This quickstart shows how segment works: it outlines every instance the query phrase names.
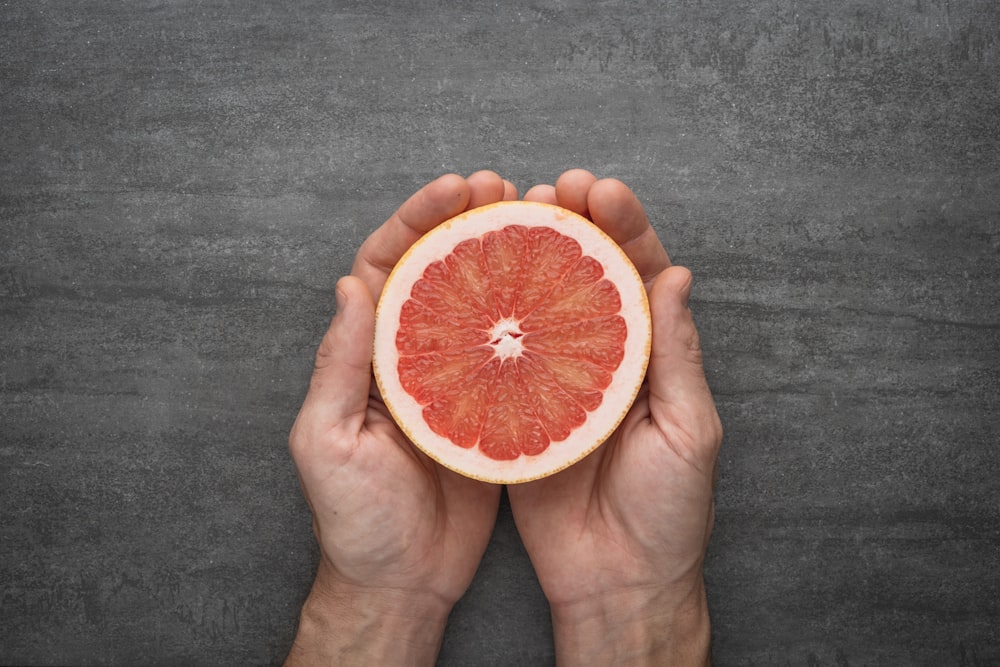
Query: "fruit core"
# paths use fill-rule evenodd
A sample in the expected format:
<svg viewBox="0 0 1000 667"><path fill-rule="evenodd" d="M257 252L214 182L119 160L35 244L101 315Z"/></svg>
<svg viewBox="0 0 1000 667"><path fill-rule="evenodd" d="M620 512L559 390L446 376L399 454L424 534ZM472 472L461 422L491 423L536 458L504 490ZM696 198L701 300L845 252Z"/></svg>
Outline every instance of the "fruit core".
<svg viewBox="0 0 1000 667"><path fill-rule="evenodd" d="M478 447L485 456L498 461L540 454L552 444L567 439L599 405L623 357L627 330L617 287L605 277L600 261L583 254L579 242L548 227L507 226L458 243L445 258L429 263L401 307L396 342L399 358L397 369L402 387L423 407L422 418L434 432L462 448Z"/></svg>
<svg viewBox="0 0 1000 667"><path fill-rule="evenodd" d="M490 342L499 358L503 360L515 357L520 356L524 348L520 340L524 333L519 330L517 322L509 318L505 318L494 325L490 337Z"/></svg>

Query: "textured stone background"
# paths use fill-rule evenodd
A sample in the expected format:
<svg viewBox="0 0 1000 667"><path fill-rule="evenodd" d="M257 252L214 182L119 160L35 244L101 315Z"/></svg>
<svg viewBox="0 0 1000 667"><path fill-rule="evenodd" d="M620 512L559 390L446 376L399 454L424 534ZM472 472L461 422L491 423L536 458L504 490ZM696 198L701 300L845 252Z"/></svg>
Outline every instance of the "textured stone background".
<svg viewBox="0 0 1000 667"><path fill-rule="evenodd" d="M525 189L578 165L624 180L640 194L673 256L696 274L693 303L727 436L720 464L717 525L706 564L718 665L1000 665L1000 5L992 0L822 1L818 0L472 3L445 0L404 2L13 0L0 8L0 663L241 665L279 662L287 649L316 558L308 518L286 450L286 435L304 391L313 351L332 312L332 288L363 238L418 186L445 171L497 170ZM548 612L505 506L478 578L452 616L440 665L552 664Z"/></svg>

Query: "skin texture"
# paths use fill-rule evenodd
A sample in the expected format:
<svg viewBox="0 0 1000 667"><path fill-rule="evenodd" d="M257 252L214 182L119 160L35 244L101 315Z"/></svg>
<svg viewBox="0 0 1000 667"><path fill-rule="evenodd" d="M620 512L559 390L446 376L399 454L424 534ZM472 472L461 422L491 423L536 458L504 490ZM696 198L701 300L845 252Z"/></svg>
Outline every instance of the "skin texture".
<svg viewBox="0 0 1000 667"><path fill-rule="evenodd" d="M507 488L515 521L551 607L559 664L707 664L709 645L709 620L701 568L712 524L714 471L722 430L702 368L698 336L687 304L692 278L686 269L673 266L634 194L620 180L598 179L585 170L570 170L553 185L533 186L523 199L555 203L589 217L621 245L636 266L649 291L653 321L653 346L647 381L630 413L609 441L585 460L554 476ZM448 613L470 584L495 523L500 488L454 474L424 456L398 431L372 385L371 360L375 300L395 262L423 233L466 209L518 197L514 185L485 170L465 178L452 174L440 177L417 192L361 245L350 275L337 282L337 313L319 348L309 390L290 436L290 448L305 497L312 510L321 559L314 585L304 605L288 665L434 664Z"/></svg>

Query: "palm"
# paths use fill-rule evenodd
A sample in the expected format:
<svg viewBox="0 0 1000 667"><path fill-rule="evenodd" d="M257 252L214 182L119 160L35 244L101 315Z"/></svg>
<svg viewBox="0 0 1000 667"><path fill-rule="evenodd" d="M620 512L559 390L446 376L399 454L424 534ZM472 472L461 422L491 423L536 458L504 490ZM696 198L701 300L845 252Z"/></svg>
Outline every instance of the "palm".
<svg viewBox="0 0 1000 667"><path fill-rule="evenodd" d="M596 594L612 594L640 586L654 575L657 579L679 580L698 565L710 525L711 473L699 470L675 451L661 429L650 418L648 394L640 397L615 435L589 458L555 476L507 489L518 528L547 596L553 605L573 604ZM674 572L650 572L650 564L669 565ZM707 508L692 514L691 507Z"/></svg>
<svg viewBox="0 0 1000 667"><path fill-rule="evenodd" d="M488 540L498 504L499 489L464 479L434 464L415 451L378 406L369 407L352 453L345 458L331 442L325 449L333 454L302 471L304 488L320 490L306 495L317 519L315 529L323 551L341 578L352 584L378 588L427 591L454 602L463 593L473 575Z"/></svg>

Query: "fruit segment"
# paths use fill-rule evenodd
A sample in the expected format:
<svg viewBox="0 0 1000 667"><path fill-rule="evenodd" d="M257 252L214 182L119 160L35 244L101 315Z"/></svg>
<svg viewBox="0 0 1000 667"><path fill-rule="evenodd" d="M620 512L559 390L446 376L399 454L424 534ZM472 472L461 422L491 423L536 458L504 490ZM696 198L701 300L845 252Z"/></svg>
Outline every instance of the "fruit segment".
<svg viewBox="0 0 1000 667"><path fill-rule="evenodd" d="M444 260L432 262L414 284L400 311L396 345L399 354L398 371L401 385L423 408L423 418L433 431L465 449L477 446L484 455L497 461L541 454L554 442L565 440L587 420L587 412L597 409L623 357L627 330L618 289L605 277L601 263L583 254L578 242L547 227L508 226L459 243Z"/></svg>
<svg viewBox="0 0 1000 667"><path fill-rule="evenodd" d="M411 299L404 303L400 315L400 322L406 324L398 330L396 338L397 347L401 354L408 355L468 348L489 342L488 332L473 326L467 326L457 319L447 320L441 314L434 311L421 302Z"/></svg>
<svg viewBox="0 0 1000 667"><path fill-rule="evenodd" d="M514 316L518 319L523 319L549 297L554 285L558 284L572 268L582 255L580 245L574 240L546 227L531 228L527 236L524 253L517 271L523 275L523 283L516 302Z"/></svg>
<svg viewBox="0 0 1000 667"><path fill-rule="evenodd" d="M522 322L522 330L526 332L543 328L563 325L587 319L618 314L622 308L618 291L614 284L603 278L603 270L599 262L590 257L582 257L572 267L562 280L557 283L535 309L526 315Z"/></svg>
<svg viewBox="0 0 1000 667"><path fill-rule="evenodd" d="M426 309L438 314L441 319L452 323L457 327L488 328L497 317L494 299L484 257L478 241L471 239L457 245L445 260L432 263L425 270L422 278L415 283L411 292L412 299L423 305Z"/></svg>
<svg viewBox="0 0 1000 667"><path fill-rule="evenodd" d="M489 275L489 279L499 316L503 318L509 318L513 316L515 304L523 289L522 285L527 273L521 269L531 235L529 228L511 225L500 231L484 234L482 241L482 247Z"/></svg>
<svg viewBox="0 0 1000 667"><path fill-rule="evenodd" d="M526 413L535 418L552 440L558 441L566 439L572 431L586 421L586 412L597 407L601 401L601 392L584 390L575 394L571 386L552 372L549 360L527 351L518 361L523 376L531 378L524 383L527 403ZM594 379L599 382L604 380L605 373ZM559 364L560 370L569 370L566 366ZM585 374L573 374L578 378L585 378Z"/></svg>
<svg viewBox="0 0 1000 667"><path fill-rule="evenodd" d="M498 460L507 460L514 459L523 454L528 455L539 454L549 446L549 439L538 420L527 409L526 392L518 373L520 365L515 362L508 361L501 364L499 373L490 389L490 403L483 426L479 444L480 449L486 456Z"/></svg>
<svg viewBox="0 0 1000 667"><path fill-rule="evenodd" d="M534 355L529 352L525 356L543 369L545 374L539 377L534 384L539 392L547 391L548 395L559 399L563 397L550 389L556 386L569 401L578 404L587 411L594 411L603 401L603 390L609 386L613 375L599 366L578 360L562 358L552 358L541 355Z"/></svg>
<svg viewBox="0 0 1000 667"><path fill-rule="evenodd" d="M572 322L527 333L523 338L523 346L541 355L549 358L566 360L569 364L582 361L594 364L609 371L616 369L622 360L627 332L625 320L619 314L603 317Z"/></svg>
<svg viewBox="0 0 1000 667"><path fill-rule="evenodd" d="M439 435L447 438L460 447L470 448L478 442L490 403L489 389L498 373L500 364L498 359L492 358L478 369L471 381L463 385L459 385L461 391L453 391L443 392L423 409L423 417L432 430Z"/></svg>

